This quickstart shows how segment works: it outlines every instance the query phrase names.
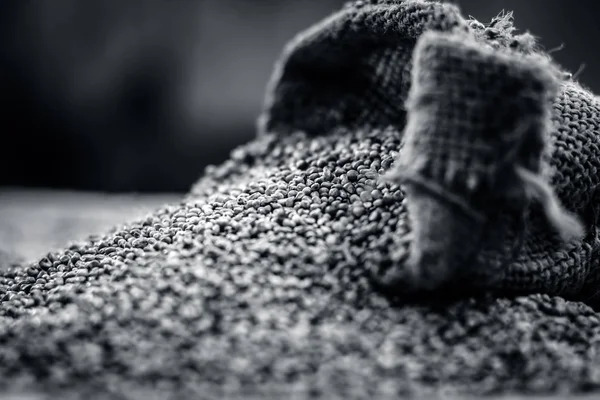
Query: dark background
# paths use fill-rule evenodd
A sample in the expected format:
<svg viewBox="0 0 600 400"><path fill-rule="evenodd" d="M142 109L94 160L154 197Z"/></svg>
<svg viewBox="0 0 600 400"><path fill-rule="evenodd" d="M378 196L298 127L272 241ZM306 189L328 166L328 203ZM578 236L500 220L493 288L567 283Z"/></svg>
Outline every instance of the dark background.
<svg viewBox="0 0 600 400"><path fill-rule="evenodd" d="M250 139L255 133L255 120L261 108L266 83L282 47L294 34L337 9L344 1L336 0L1 0L0 13L0 186L35 187L102 191L185 192L201 173L204 166L222 161L233 147ZM514 10L517 28L534 33L548 50L564 44L564 48L553 56L574 73L584 62L586 66L579 81L600 93L600 56L597 50L600 37L599 2L579 0L457 0L464 14L486 22L502 10Z"/></svg>

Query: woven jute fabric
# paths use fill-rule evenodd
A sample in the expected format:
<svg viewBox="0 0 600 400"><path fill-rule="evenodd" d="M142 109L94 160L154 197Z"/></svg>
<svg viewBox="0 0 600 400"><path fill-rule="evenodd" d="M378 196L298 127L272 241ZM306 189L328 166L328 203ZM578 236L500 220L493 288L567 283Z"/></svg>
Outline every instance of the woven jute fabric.
<svg viewBox="0 0 600 400"><path fill-rule="evenodd" d="M404 183L408 221L414 226L408 235L410 259L395 270L389 281L403 291L439 289L442 285L468 287L570 295L583 294L587 282L593 293L597 274L592 266L598 249L597 226L599 169L598 144L599 105L595 96L575 82L536 46L531 34L515 35L511 14L502 14L487 25L464 19L453 5L418 1L352 2L343 10L292 41L278 64L262 121L263 131L288 132L303 131L311 135L330 134L341 129L369 131L379 128L396 130L401 142L397 164L386 173L392 182Z"/></svg>
<svg viewBox="0 0 600 400"><path fill-rule="evenodd" d="M400 395L523 393L574 393L600 389L600 317L594 310L598 279L597 197L600 131L599 101L543 53L529 34L516 35L510 14L500 15L487 24L464 18L454 5L414 1L354 1L291 40L276 65L255 140L235 150L224 164L208 168L186 197L147 216L28 264L2 266L0 277L0 386L7 393L47 393L65 397L174 398L282 397L311 398L395 398Z"/></svg>

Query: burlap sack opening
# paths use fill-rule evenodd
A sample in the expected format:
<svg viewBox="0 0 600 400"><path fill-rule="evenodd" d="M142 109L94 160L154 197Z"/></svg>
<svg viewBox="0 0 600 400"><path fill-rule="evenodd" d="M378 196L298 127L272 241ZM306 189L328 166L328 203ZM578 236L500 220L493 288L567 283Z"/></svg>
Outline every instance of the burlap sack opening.
<svg viewBox="0 0 600 400"><path fill-rule="evenodd" d="M312 134L326 134L335 129L344 128L354 129L366 126L375 128L393 126L401 132L405 121L405 109L404 104L410 84L411 62L412 53L418 37L426 30L450 31L456 29L467 30L467 23L454 5L420 1L396 1L377 4L351 4L300 34L287 45L276 67L267 91L266 109L259 122L259 131L284 133L302 131Z"/></svg>

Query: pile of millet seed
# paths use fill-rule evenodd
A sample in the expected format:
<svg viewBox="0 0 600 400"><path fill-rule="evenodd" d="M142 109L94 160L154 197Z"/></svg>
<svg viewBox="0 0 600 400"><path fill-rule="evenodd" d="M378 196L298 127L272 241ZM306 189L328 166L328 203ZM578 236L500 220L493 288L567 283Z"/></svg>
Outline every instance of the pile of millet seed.
<svg viewBox="0 0 600 400"><path fill-rule="evenodd" d="M319 137L265 135L234 151L227 163L209 168L182 203L165 206L141 220L55 252L33 264L0 268L0 387L8 392L25 390L88 397L117 394L126 398L149 398L180 394L221 398L235 394L295 394L299 397L359 398L397 394L456 393L482 394L515 392L586 391L600 386L600 317L585 305L543 295L508 298L470 298L450 303L404 304L379 294L368 277L374 271L401 266L408 252L407 235L410 229L400 187L377 179L390 167L400 148L400 132L388 129L369 132L338 132Z"/></svg>

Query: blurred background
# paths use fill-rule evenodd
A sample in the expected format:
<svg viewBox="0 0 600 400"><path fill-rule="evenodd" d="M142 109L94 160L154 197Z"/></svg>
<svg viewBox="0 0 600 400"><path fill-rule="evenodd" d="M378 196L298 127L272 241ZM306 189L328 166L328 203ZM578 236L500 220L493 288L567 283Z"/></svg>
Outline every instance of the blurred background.
<svg viewBox="0 0 600 400"><path fill-rule="evenodd" d="M2 137L0 161L0 185L120 192L185 192L197 178L205 165L222 161L233 147L254 137L255 120L261 108L266 83L283 46L296 33L338 8L343 0L2 0L0 7L0 116ZM600 28L598 21L600 6L597 1L537 0L457 0L464 13L486 22L503 9L515 11L516 25L537 35L547 49L565 45L554 57L574 72L585 62L580 80L600 92L600 54L597 50Z"/></svg>
<svg viewBox="0 0 600 400"><path fill-rule="evenodd" d="M294 35L340 7L344 0L1 0L0 7L0 263L8 250L32 258L47 245L60 246L64 240L99 230L150 209L187 191L207 164L221 163L233 148L255 136L255 120L261 109L266 84L284 44ZM464 13L486 22L503 10L514 10L517 27L537 35L546 49L565 47L553 56L573 72L586 65L579 80L600 94L600 54L597 50L600 37L600 2L589 0L456 0ZM134 198L130 193L143 193Z"/></svg>

